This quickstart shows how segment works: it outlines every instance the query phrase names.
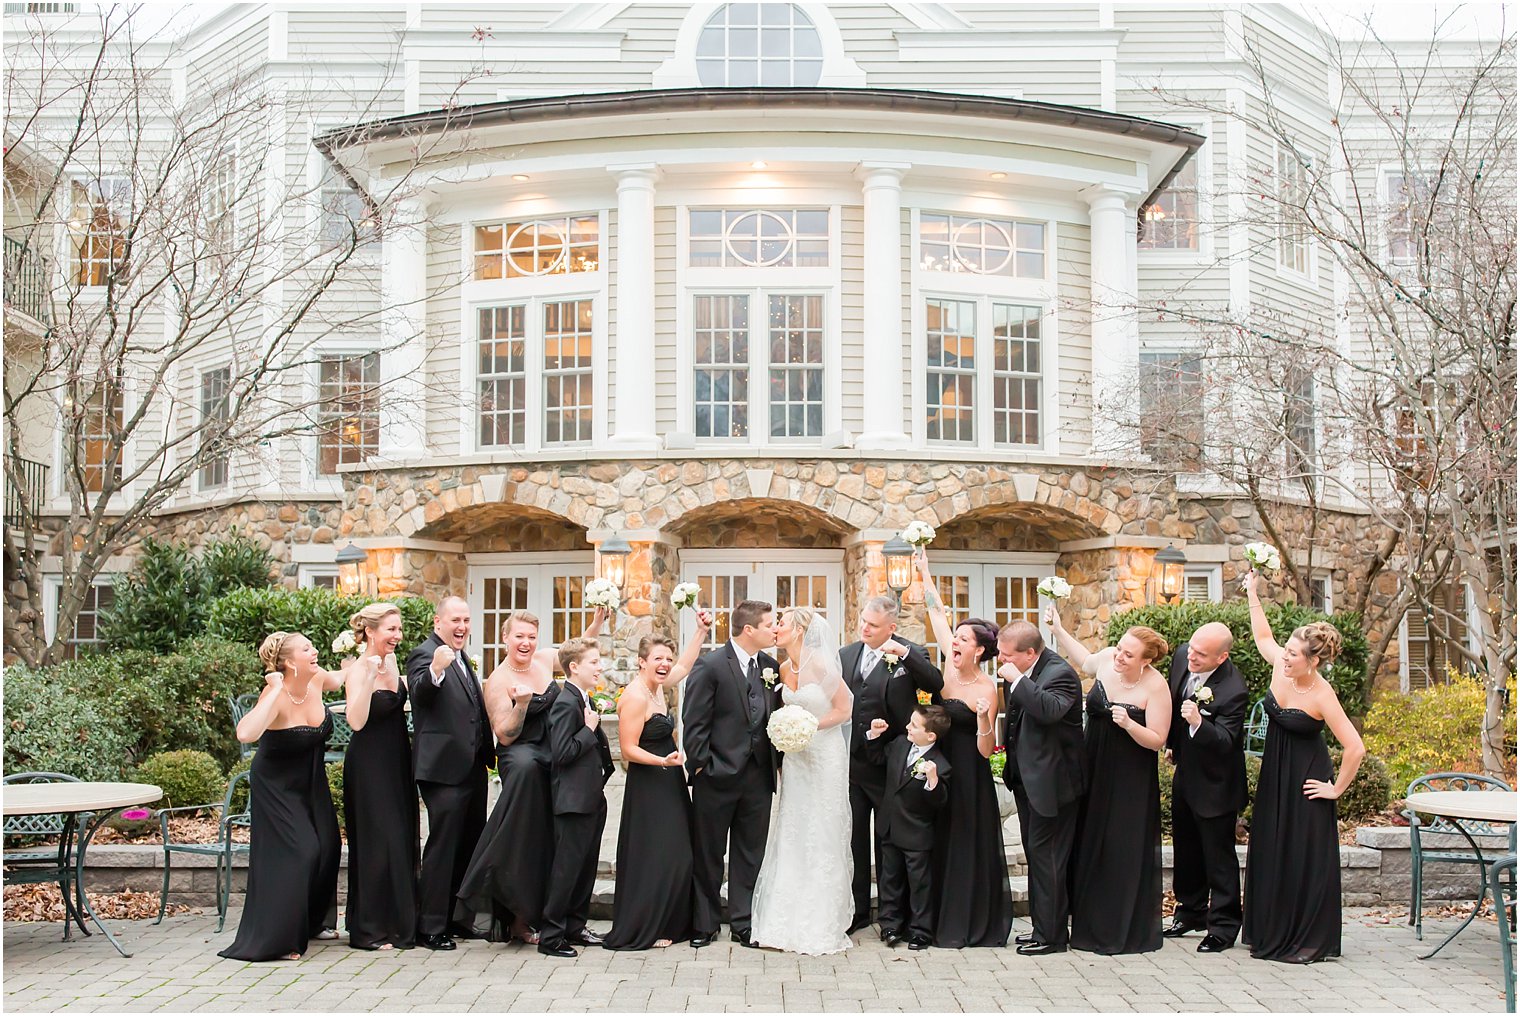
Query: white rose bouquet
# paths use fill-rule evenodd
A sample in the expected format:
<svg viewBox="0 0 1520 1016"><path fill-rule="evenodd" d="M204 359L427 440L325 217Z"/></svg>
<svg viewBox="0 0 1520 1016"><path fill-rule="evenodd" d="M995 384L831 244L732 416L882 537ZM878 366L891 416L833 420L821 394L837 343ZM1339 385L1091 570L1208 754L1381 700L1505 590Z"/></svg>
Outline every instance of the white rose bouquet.
<svg viewBox="0 0 1520 1016"><path fill-rule="evenodd" d="M900 532L900 538L910 544L920 548L925 547L935 538L936 532L933 526L923 521L913 520Z"/></svg>
<svg viewBox="0 0 1520 1016"><path fill-rule="evenodd" d="M1051 576L1042 580L1037 587L1037 591L1041 596L1057 601L1067 598L1071 595L1072 587L1068 581L1058 576Z"/></svg>
<svg viewBox="0 0 1520 1016"><path fill-rule="evenodd" d="M1265 543L1257 542L1246 544L1244 548L1245 559L1256 569L1268 572L1274 572L1281 568L1281 560L1279 551L1275 546Z"/></svg>
<svg viewBox="0 0 1520 1016"><path fill-rule="evenodd" d="M783 753L796 753L805 750L818 730L818 719L814 714L801 706L787 705L772 713L767 724L767 733L773 745Z"/></svg>
<svg viewBox="0 0 1520 1016"><path fill-rule="evenodd" d="M620 604L620 597L616 586L608 580L596 577L585 585L583 600L586 605L595 608L605 608L610 611L616 611Z"/></svg>
<svg viewBox="0 0 1520 1016"><path fill-rule="evenodd" d="M333 640L331 647L333 652L341 656L347 656L355 654L357 650L357 642L351 629L344 631Z"/></svg>
<svg viewBox="0 0 1520 1016"><path fill-rule="evenodd" d="M672 606L678 610L687 607L695 608L700 590L698 583L683 582L676 585L670 599Z"/></svg>

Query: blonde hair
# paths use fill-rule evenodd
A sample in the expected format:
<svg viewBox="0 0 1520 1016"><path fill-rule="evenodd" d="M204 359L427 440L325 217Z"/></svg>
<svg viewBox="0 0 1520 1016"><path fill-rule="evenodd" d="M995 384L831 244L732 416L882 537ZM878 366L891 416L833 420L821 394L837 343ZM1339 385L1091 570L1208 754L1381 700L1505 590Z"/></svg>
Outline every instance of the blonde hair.
<svg viewBox="0 0 1520 1016"><path fill-rule="evenodd" d="M536 629L540 628L540 619L534 614L526 610L518 609L508 614L501 625L501 637L504 642L514 622L519 622L530 625Z"/></svg>
<svg viewBox="0 0 1520 1016"><path fill-rule="evenodd" d="M1152 663L1166 655L1171 650L1167 641L1159 632L1147 626L1139 625L1128 628L1124 635L1135 637L1143 645L1147 663Z"/></svg>
<svg viewBox="0 0 1520 1016"><path fill-rule="evenodd" d="M1341 651L1343 641L1341 633L1332 625L1324 621L1316 621L1298 628L1292 633L1292 637L1297 639L1303 644L1306 655L1316 658L1320 666L1331 664Z"/></svg>
<svg viewBox="0 0 1520 1016"><path fill-rule="evenodd" d="M793 626L801 632L806 632L816 616L816 611L808 607L798 606L790 608L788 612L791 618Z"/></svg>
<svg viewBox="0 0 1520 1016"><path fill-rule="evenodd" d="M266 674L281 673L286 656L293 647L290 640L299 633L276 631L267 636L258 650L258 654L265 667Z"/></svg>
<svg viewBox="0 0 1520 1016"><path fill-rule="evenodd" d="M572 638L563 643L558 652L558 660L560 667L568 678L570 674L571 665L578 662L590 651L599 649L597 641L589 638Z"/></svg>
<svg viewBox="0 0 1520 1016"><path fill-rule="evenodd" d="M376 629L385 618L393 614L400 616L400 609L396 605L385 602L377 602L365 606L351 616L349 621L356 643L367 643L368 633Z"/></svg>

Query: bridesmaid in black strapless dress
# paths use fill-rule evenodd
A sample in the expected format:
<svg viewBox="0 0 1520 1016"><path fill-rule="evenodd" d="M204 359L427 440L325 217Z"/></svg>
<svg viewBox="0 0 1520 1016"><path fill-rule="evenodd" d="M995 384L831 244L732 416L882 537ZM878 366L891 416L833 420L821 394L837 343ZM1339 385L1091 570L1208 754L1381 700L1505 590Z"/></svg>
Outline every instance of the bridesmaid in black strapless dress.
<svg viewBox="0 0 1520 1016"><path fill-rule="evenodd" d="M550 751L547 739L547 719L549 708L560 692L560 683L551 680L547 688L529 699L521 733L497 754L501 791L462 881L459 896L476 915L491 914L486 937L495 942L510 942L516 933L520 936L539 926L553 852L553 819L550 792Z"/></svg>
<svg viewBox="0 0 1520 1016"><path fill-rule="evenodd" d="M947 698L942 702L951 719L951 729L941 746L956 776L949 782L949 796L935 853L938 888L938 911L934 943L939 948L998 947L1007 945L1013 914L1000 811L989 763L977 746L978 717L971 707L956 699Z"/></svg>
<svg viewBox="0 0 1520 1016"><path fill-rule="evenodd" d="M1141 746L1113 721L1111 704L1101 680L1096 680L1086 699L1087 717L1084 735L1090 785L1080 816L1072 870L1071 948L1107 955L1152 951L1162 948L1161 824L1157 752ZM1123 704L1131 721L1144 727L1147 710L1135 704Z"/></svg>
<svg viewBox="0 0 1520 1016"><path fill-rule="evenodd" d="M306 951L308 941L322 931L336 888L340 854L338 825L326 778L323 754L334 723L326 710L320 726L300 726L264 731L252 762L251 839L245 904L235 941L218 955L227 958L255 961L283 959Z"/></svg>
<svg viewBox="0 0 1520 1016"><path fill-rule="evenodd" d="M344 761L345 823L348 847L348 888L346 919L350 946L367 949L390 947L405 949L414 945L417 908L417 871L419 860L419 825L417 796L412 776L410 744L405 721L406 685L399 682L396 691L376 690L372 693L368 719L363 728L354 731Z"/></svg>

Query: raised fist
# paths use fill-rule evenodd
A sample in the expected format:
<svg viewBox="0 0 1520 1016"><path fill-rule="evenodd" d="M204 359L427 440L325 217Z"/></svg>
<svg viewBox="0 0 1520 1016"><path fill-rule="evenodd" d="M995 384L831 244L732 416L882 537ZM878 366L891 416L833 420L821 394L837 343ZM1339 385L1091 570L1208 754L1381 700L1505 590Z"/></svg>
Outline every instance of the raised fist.
<svg viewBox="0 0 1520 1016"><path fill-rule="evenodd" d="M937 764L933 761L924 761L922 772L924 776L926 789L932 790L937 786L938 780Z"/></svg>
<svg viewBox="0 0 1520 1016"><path fill-rule="evenodd" d="M713 624L713 614L711 610L704 608L696 608L695 613L699 630L704 632L710 630Z"/></svg>
<svg viewBox="0 0 1520 1016"><path fill-rule="evenodd" d="M434 673L441 674L455 661L456 655L452 649L445 645L440 645L434 652L431 669Z"/></svg>
<svg viewBox="0 0 1520 1016"><path fill-rule="evenodd" d="M979 715L989 713L991 709L991 704L989 700L985 698L979 698L976 702L976 713Z"/></svg>
<svg viewBox="0 0 1520 1016"><path fill-rule="evenodd" d="M531 699L533 692L531 687L525 684L520 683L513 686L511 690L511 696L515 703L521 704Z"/></svg>
<svg viewBox="0 0 1520 1016"><path fill-rule="evenodd" d="M599 724L599 717L597 712L588 706L584 711L584 716L586 727L590 730L596 730Z"/></svg>
<svg viewBox="0 0 1520 1016"><path fill-rule="evenodd" d="M888 728L887 721L881 718L876 718L871 721L868 738L873 739L877 738L884 734Z"/></svg>

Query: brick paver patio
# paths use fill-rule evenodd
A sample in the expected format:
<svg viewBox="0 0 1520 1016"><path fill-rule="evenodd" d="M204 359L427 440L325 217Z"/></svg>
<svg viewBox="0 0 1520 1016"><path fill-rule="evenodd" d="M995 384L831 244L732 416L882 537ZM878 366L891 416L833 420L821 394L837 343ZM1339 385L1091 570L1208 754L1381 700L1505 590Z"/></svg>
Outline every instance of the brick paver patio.
<svg viewBox="0 0 1520 1016"><path fill-rule="evenodd" d="M1501 1011L1504 1003L1496 926L1477 922L1431 963L1416 960L1453 922L1427 922L1425 945L1400 923L1384 924L1367 911L1347 910L1343 959L1302 968L1251 960L1242 947L1214 957L1194 954L1196 940L1168 941L1160 953L1112 958L1073 953L1036 959L1017 956L1011 949L913 952L886 949L872 934L857 935L858 947L835 957L803 957L743 949L726 941L698 952L686 945L636 954L587 950L576 960L551 960L526 947L468 942L452 953L356 951L339 942L317 943L296 963L247 964L219 959L214 953L232 939L238 914L231 914L226 932L216 936L214 915L195 914L169 919L163 924L111 922L135 956L121 959L101 937L64 944L57 924L7 924L4 928L4 1007L7 1012L72 1011L650 1011L993 1011L1142 1010L1203 1011Z"/></svg>

